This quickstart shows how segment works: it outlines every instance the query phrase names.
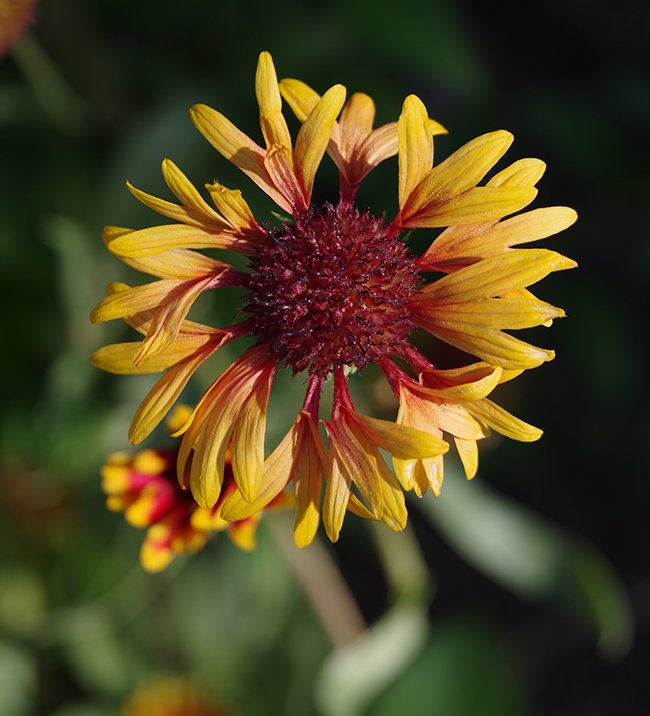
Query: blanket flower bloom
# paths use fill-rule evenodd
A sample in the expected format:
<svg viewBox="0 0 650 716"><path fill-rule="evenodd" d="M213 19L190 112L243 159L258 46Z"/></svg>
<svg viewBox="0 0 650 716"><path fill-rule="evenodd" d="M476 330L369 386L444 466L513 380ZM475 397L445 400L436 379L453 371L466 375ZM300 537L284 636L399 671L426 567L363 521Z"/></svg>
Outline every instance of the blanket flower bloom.
<svg viewBox="0 0 650 716"><path fill-rule="evenodd" d="M123 512L127 522L135 527L147 529L140 553L140 561L146 571L154 573L164 570L178 554L197 552L205 546L211 533L225 531L236 546L247 551L255 547L257 525L261 517L261 511L245 519L228 522L219 515L223 501L236 489L228 455L224 471L224 484L219 500L210 508L198 506L191 493L176 478L176 461L178 453L177 449L146 449L136 453L122 452L111 453L101 470L102 488L107 497L108 510ZM289 505L288 493L280 493L266 506L271 508ZM172 424L180 425L188 415L186 406L179 406L175 412Z"/></svg>
<svg viewBox="0 0 650 716"><path fill-rule="evenodd" d="M537 159L520 159L481 183L508 149L514 137L504 130L478 136L435 166L433 137L446 132L414 94L406 98L398 121L374 128L374 101L359 92L346 99L346 88L336 84L321 95L296 78L278 81L270 54L261 53L255 80L263 145L256 143L218 112L202 104L191 108L192 122L217 151L236 166L290 216L277 225L258 222L240 192L215 183L205 185L211 205L169 159L163 162L163 176L178 203L160 199L128 185L137 199L175 223L137 230L108 226L103 237L109 251L130 266L159 279L139 287L113 283L91 317L97 322L121 317L145 336L142 341L109 345L93 354L96 366L115 373L164 372L136 412L129 436L135 444L143 440L163 418L199 365L223 345L247 334L255 342L210 385L178 434L182 438L175 469L200 505L208 509L219 503L221 518L233 521L252 517L291 484L296 501L295 541L300 547L311 543L321 518L329 539L337 540L347 510L402 530L407 520L404 491L439 493L450 435L470 479L477 469L477 442L494 430L516 440L535 441L542 432L511 415L487 397L497 385L554 358L553 352L522 341L507 331L549 324L565 312L539 299L527 288L554 271L572 268L576 263L551 250L519 247L566 229L577 218L572 208L550 207L517 214L535 198L545 164ZM286 436L267 457L265 450L266 413L274 375L282 367L307 377L304 403ZM372 363L380 366L400 407L395 422L364 415L355 408L348 389L349 376ZM398 213L389 223L354 204L359 184L380 162L398 155ZM241 321L216 329L187 320L191 306L205 292L224 286L241 286L247 291ZM479 360L450 370L439 370L409 342L415 330L422 330ZM340 195L337 203L311 201L316 172L326 152L339 171ZM423 255L415 255L405 241L405 231L444 228ZM224 249L248 256L248 273L202 254L199 249ZM319 424L319 397L330 377L333 385L332 416ZM282 112L283 98L302 125L294 142ZM235 489L223 499L228 454Z"/></svg>

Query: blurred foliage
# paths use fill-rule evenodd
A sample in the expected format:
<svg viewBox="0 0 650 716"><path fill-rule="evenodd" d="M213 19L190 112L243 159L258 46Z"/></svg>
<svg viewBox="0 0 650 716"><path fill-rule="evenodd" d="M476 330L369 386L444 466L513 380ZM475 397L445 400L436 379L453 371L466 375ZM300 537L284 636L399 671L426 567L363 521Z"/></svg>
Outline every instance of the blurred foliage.
<svg viewBox="0 0 650 716"><path fill-rule="evenodd" d="M390 714L632 716L647 713L648 595L650 576L640 548L647 543L649 417L643 406L649 376L643 364L649 267L648 173L639 147L647 145L650 107L647 67L648 5L550 1L545 7L444 0L317 2L172 4L41 0L34 29L0 65L0 274L5 301L0 430L0 715L5 716L113 716L140 686L161 675L188 677L225 713L233 716ZM524 446L494 439L483 449L481 476L467 485L450 466L442 498L411 504L411 534L382 536L351 518L340 543L324 552L340 569L370 628L353 642L332 649L276 538L263 526L257 552L242 555L225 540L151 578L137 564L140 535L104 509L97 472L107 452L124 447L131 414L153 379L147 376L115 379L92 370L87 357L98 345L129 335L123 326L89 326L87 316L108 281L135 277L105 253L99 237L103 223L142 227L157 220L123 188L126 179L152 193L163 192L159 161L170 155L198 184L215 179L242 189L255 212L268 216L271 206L205 143L188 121L187 108L198 100L217 107L245 130L257 134L252 75L259 50L269 48L282 75L299 76L320 90L337 81L375 97L380 122L395 119L405 94L416 91L452 133L435 144L438 158L479 133L505 125L518 137L509 157L539 156L550 164L536 205L570 204L582 214L577 226L552 244L580 262L580 271L547 280L542 297L566 307L570 318L539 338L559 351L556 362L501 388L501 401L547 431L540 443ZM385 165L370 177L359 198L378 210L395 206L395 165ZM300 386L285 375L278 384L269 423L274 441L291 417ZM217 305L200 304L195 317L218 322L232 315L238 300L235 291ZM234 356L227 347L201 370L187 400ZM374 411L388 410L377 391L358 396ZM332 197L334 172L324 165L323 178ZM631 643L632 609L637 620L637 640Z"/></svg>

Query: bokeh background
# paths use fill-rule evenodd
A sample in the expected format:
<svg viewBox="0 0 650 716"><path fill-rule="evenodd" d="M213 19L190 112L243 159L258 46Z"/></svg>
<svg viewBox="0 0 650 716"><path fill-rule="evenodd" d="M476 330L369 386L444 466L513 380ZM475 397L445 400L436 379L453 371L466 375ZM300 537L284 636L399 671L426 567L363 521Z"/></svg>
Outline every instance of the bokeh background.
<svg viewBox="0 0 650 716"><path fill-rule="evenodd" d="M171 713L170 689L197 689L177 714L372 716L447 714L451 716L636 716L650 712L648 685L650 598L648 495L648 374L645 356L650 245L648 238L648 4L551 0L543 5L442 0L220 3L194 0L185 3L43 0L32 29L0 63L0 274L2 281L2 408L0 420L0 713L4 716L106 716L118 714L137 689L147 688L159 704L139 707L138 715ZM510 410L546 430L542 440L530 446L492 438L483 446L479 476L469 485L450 462L442 498L412 502L409 535L380 532L350 516L339 544L298 552L285 542L291 526L281 514L262 524L257 551L245 554L220 537L195 557L179 559L162 575L148 576L137 563L141 534L105 508L97 473L107 452L125 448L129 419L151 380L100 375L87 358L97 346L129 335L122 326L91 326L86 317L110 280L133 277L102 249L102 225L147 226L160 219L137 204L124 187L124 180L165 197L159 162L169 156L198 184L215 179L241 189L261 216L270 208L251 184L212 150L192 127L186 109L196 101L212 105L257 137L253 79L257 53L271 50L280 76L297 76L321 91L336 81L374 96L380 122L396 119L404 95L415 91L451 133L435 142L439 158L482 132L505 127L517 136L507 158L538 156L549 164L535 206L566 204L579 210L579 224L544 244L578 260L580 269L548 278L540 296L566 308L569 318L528 336L557 350L557 360L503 387L499 398ZM331 570L343 580L343 597L324 579L330 622L345 612L345 600L357 604L369 629L355 641L333 647L303 583L320 584ZM359 199L377 210L395 208L396 164L393 160L372 174ZM369 370L362 399L376 414L392 415L384 392ZM278 431L301 386L283 380L273 422ZM199 306L199 318L227 322L234 299ZM189 401L231 357L226 349L194 382ZM333 196L335 172L325 166L319 180L323 196Z"/></svg>

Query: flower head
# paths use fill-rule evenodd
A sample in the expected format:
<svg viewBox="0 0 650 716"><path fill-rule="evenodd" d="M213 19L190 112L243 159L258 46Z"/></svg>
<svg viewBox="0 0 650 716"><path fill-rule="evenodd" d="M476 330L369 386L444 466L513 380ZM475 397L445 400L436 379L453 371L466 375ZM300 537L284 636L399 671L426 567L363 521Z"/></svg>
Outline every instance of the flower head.
<svg viewBox="0 0 650 716"><path fill-rule="evenodd" d="M123 512L127 522L135 527L147 529L140 555L142 565L148 572L157 572L166 568L177 554L197 552L205 546L212 532L226 530L233 543L242 549L249 550L255 546L256 530L262 511L230 523L219 515L224 499L236 489L228 455L224 469L224 485L219 499L211 508L199 506L190 491L175 478L178 446L173 450L146 449L136 453L118 452L110 455L101 471L103 492L107 495L107 506L110 510ZM181 424L190 410L182 405L175 412L171 424ZM283 506L287 504L287 496L279 494L267 506Z"/></svg>
<svg viewBox="0 0 650 716"><path fill-rule="evenodd" d="M561 206L516 214L534 200L545 164L535 158L516 161L481 184L512 143L510 132L494 131L472 140L439 164L434 164L434 137L446 132L415 95L406 98L399 120L374 129L375 105L367 95L355 93L346 101L346 89L336 84L321 96L298 79L278 80L269 53L260 54L255 83L263 145L253 141L217 111L200 104L190 110L194 124L219 153L238 167L290 217L275 226L255 218L240 192L216 183L206 185L210 205L174 164L163 161L163 175L178 204L159 199L129 185L136 198L177 223L139 230L108 227L103 238L109 250L129 265L160 279L143 286L114 285L93 313L93 320L125 319L145 336L141 342L106 346L93 356L97 366L116 373L164 372L137 412L129 435L135 443L145 438L165 415L199 365L224 344L248 334L255 342L211 384L182 428L176 471L202 507L219 507L223 520L249 519L291 484L296 498L295 541L303 547L312 540L322 515L328 537L337 540L347 510L401 530L407 522L404 491L439 493L450 435L470 478L477 472L477 443L493 429L517 440L535 440L542 432L507 413L487 397L498 384L553 358L553 352L524 342L508 331L549 324L565 312L539 299L527 288L552 272L573 267L576 263L552 251L519 245L547 237L574 223L576 212ZM266 412L275 373L285 368L306 377L306 400L288 433L268 457L265 450ZM349 373L378 364L395 394L399 409L395 423L365 415L356 410L348 390ZM354 203L360 183L379 163L398 154L398 214L389 222ZM206 291L234 284L247 289L240 321L216 329L186 320L192 304ZM470 355L457 369L439 370L411 344L412 334L420 329ZM313 203L312 194L317 168L327 152L339 169L339 202ZM408 230L447 227L420 256L407 245ZM248 273L201 254L198 249L228 249L248 256ZM319 426L319 396L333 377L333 414ZM283 97L302 125L294 142L282 113ZM234 489L225 495L229 453Z"/></svg>

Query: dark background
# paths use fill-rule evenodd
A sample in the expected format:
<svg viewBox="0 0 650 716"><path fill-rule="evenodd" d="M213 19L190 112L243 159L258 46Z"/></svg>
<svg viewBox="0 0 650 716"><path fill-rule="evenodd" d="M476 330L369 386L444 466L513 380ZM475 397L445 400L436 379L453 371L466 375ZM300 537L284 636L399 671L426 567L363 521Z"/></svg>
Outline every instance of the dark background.
<svg viewBox="0 0 650 716"><path fill-rule="evenodd" d="M117 326L89 326L86 316L109 282L127 274L100 246L102 225L146 226L159 220L130 197L123 180L165 197L158 165L168 155L198 184L215 179L242 190L257 213L269 209L249 182L212 151L191 125L186 109L196 101L212 105L257 138L253 77L258 51L271 50L280 76L298 76L321 92L336 81L375 98L380 123L397 118L403 97L414 91L451 133L435 141L438 159L482 132L505 127L516 135L508 159L537 156L549 164L534 206L570 205L580 213L577 225L544 244L577 260L579 269L547 278L539 296L566 309L568 318L524 337L557 350L556 360L504 387L500 398L510 410L546 430L541 442L528 445L493 439L482 449L479 482L461 490L501 504L537 532L533 541L548 557L547 583L526 582L504 551L491 566L474 546L463 543L463 496L454 498L459 519L439 519L446 496L424 510L412 504L412 525L430 575L418 603L431 617L425 644L354 713L541 714L560 716L642 715L650 710L646 675L649 656L650 576L648 569L648 372L646 366L647 285L650 268L647 153L650 112L647 4L627 2L476 3L363 0L352 3L93 2L50 0L41 3L33 30L0 64L0 265L3 305L0 507L3 515L0 579L0 668L6 680L3 715L99 716L114 713L138 684L159 673L187 675L234 714L271 714L330 713L316 695L329 650L317 623L264 529L256 556L240 555L224 539L164 576L146 577L137 567L138 534L104 509L97 474L106 452L126 447L126 426L148 382L101 375L87 364L90 351L127 333ZM405 601L366 526L352 520L331 551L368 621L375 624ZM360 194L360 203L395 211L395 161L378 168ZM525 563L546 564L519 532L503 533L504 541L520 547ZM323 168L320 186L334 186L332 168ZM209 309L219 321L232 307L218 304ZM451 466L447 481L463 481ZM487 503L475 507L485 517Z"/></svg>

